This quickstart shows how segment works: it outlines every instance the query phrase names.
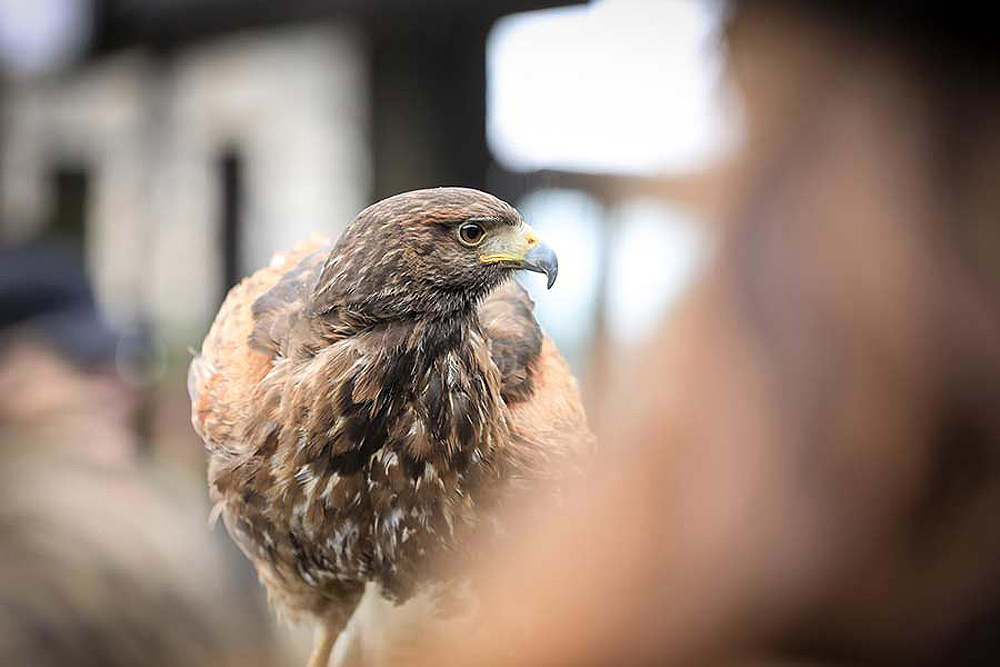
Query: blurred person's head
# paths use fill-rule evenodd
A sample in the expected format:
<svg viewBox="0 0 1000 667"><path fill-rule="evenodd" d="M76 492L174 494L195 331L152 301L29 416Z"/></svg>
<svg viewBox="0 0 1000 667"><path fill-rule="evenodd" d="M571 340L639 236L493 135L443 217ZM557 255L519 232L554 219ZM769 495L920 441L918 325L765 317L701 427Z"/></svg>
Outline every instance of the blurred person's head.
<svg viewBox="0 0 1000 667"><path fill-rule="evenodd" d="M128 457L134 443L132 424L133 396L127 385L117 376L115 360L120 337L101 317L88 279L78 255L65 246L39 243L0 249L0 396L0 445L10 454L17 450L57 447L66 449L73 454L105 461L120 461Z"/></svg>
<svg viewBox="0 0 1000 667"><path fill-rule="evenodd" d="M39 667L247 667L279 664L263 609L248 603L240 588L245 585L206 528L203 510L156 492L147 479L134 474L36 457L6 463L0 471L0 664Z"/></svg>
<svg viewBox="0 0 1000 667"><path fill-rule="evenodd" d="M1000 659L1000 415L1000 187L1000 43L986 6L928 3L744 0L733 2L728 37L729 67L743 96L745 141L737 165L712 192L727 213L713 264L698 287L610 395L616 403L601 442L608 452L599 475L562 509L535 512L511 549L488 566L497 600L469 652L433 647L427 665L756 664L751 658L776 657L826 665L996 665Z"/></svg>

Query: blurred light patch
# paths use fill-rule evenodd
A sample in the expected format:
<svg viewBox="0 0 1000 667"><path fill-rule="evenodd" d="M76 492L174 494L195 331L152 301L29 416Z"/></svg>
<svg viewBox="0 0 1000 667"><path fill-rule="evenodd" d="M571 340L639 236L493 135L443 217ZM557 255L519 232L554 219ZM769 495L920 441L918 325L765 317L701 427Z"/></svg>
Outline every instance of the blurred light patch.
<svg viewBox="0 0 1000 667"><path fill-rule="evenodd" d="M729 136L720 91L722 64L718 33L722 14L720 4L706 0L605 0L585 6L521 13L499 20L490 34L487 47L488 87L488 140L493 153L506 168L521 171L548 168L583 171L627 173L678 173L701 169L726 146Z"/></svg>
<svg viewBox="0 0 1000 667"><path fill-rule="evenodd" d="M85 47L90 37L92 8L89 0L0 0L0 65L16 76L26 76L39 75L51 72L70 63Z"/></svg>
<svg viewBox="0 0 1000 667"><path fill-rule="evenodd" d="M525 219L556 252L559 258L559 278L552 290L546 290L544 277L534 274L522 275L521 280L528 288L536 304L536 314L545 331L553 337L562 352L576 372L582 373L593 325L599 277L600 251L602 242L601 207L597 200L582 192L570 190L547 189L536 191L517 204Z"/></svg>
<svg viewBox="0 0 1000 667"><path fill-rule="evenodd" d="M611 335L617 344L634 344L649 334L662 316L690 286L708 249L706 229L685 212L653 200L633 200L623 205L617 212L609 276L608 320Z"/></svg>

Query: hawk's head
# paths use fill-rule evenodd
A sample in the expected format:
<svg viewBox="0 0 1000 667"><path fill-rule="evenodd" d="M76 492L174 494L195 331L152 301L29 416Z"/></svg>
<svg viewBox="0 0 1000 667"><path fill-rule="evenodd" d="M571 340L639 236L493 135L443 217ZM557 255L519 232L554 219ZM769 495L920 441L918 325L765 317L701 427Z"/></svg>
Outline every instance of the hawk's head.
<svg viewBox="0 0 1000 667"><path fill-rule="evenodd" d="M473 189L448 187L413 191L387 198L363 210L345 230L329 256L314 295L314 308L318 313L340 307L378 319L443 315L467 311L518 268L547 274L549 288L555 281L558 267L555 253L542 242L512 206L486 193Z"/></svg>

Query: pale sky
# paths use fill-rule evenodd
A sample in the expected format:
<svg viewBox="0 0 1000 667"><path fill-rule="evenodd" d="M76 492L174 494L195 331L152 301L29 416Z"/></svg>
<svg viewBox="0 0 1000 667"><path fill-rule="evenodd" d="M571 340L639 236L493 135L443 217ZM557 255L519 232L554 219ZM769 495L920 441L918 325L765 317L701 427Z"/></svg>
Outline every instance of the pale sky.
<svg viewBox="0 0 1000 667"><path fill-rule="evenodd" d="M0 0L0 66L16 75L42 74L53 71L66 64L84 47L89 34L89 18L91 10L89 0Z"/></svg>

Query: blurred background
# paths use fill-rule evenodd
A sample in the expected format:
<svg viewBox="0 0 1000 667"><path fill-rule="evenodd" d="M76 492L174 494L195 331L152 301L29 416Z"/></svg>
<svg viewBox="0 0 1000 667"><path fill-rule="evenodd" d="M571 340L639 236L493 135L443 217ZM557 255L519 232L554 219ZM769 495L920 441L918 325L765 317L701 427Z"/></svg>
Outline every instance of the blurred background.
<svg viewBox="0 0 1000 667"><path fill-rule="evenodd" d="M514 603L496 627L519 629L527 609L545 619L532 641L514 647L503 630L477 656L556 656L513 664L641 664L652 655L678 657L677 664L730 664L685 656L803 656L789 664L994 665L999 654L1000 379L999 236L1000 74L995 23L971 4L778 0L119 0L0 0L0 664L155 664L302 664L309 637L273 623L250 566L219 528L208 530L203 447L191 428L185 369L230 286L315 231L333 237L367 204L401 191L447 184L481 188L513 203L560 255L560 281L550 292L536 275L525 277L540 319L579 376L590 421L607 446L605 475L562 513L539 512L537 530L506 563ZM564 544L575 540L580 558L566 559Z"/></svg>
<svg viewBox="0 0 1000 667"><path fill-rule="evenodd" d="M559 253L561 268L557 290L526 277L541 320L580 377L593 423L599 422L606 367L619 351L636 345L691 281L710 243L702 204L709 170L737 133L736 106L722 85L721 6L709 1L426 0L419 2L392 0L0 0L0 302L2 325L3 433L9 449L56 449L76 459L144 474L134 485L148 486L148 476L193 507L182 519L202 529L207 508L202 445L191 429L184 378L189 361L230 286L315 231L334 237L366 204L402 191L442 184L483 188L513 203ZM205 548L222 550L233 585L258 595L252 572L218 528Z"/></svg>

